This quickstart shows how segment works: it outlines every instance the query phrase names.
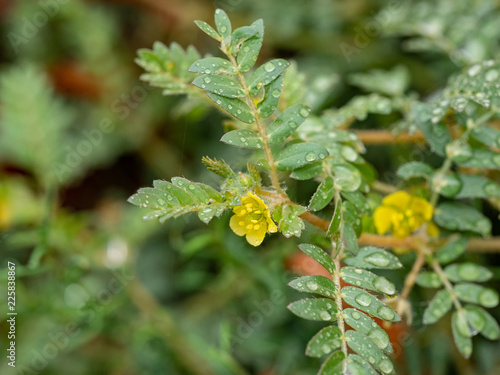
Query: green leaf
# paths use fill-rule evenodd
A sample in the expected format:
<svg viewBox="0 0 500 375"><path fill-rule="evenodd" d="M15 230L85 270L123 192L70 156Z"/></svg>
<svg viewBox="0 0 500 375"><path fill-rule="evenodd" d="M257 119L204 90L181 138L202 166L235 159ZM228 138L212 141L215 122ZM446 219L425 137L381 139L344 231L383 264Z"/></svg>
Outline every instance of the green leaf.
<svg viewBox="0 0 500 375"><path fill-rule="evenodd" d="M329 357L327 359L322 365L317 375L344 375L343 366L344 368L344 361L345 357L344 353L340 351L336 351Z"/></svg>
<svg viewBox="0 0 500 375"><path fill-rule="evenodd" d="M393 295L396 291L395 286L392 282L383 276L379 276L369 271L360 268L345 266L340 270L340 276L346 283L354 285L361 288L389 295Z"/></svg>
<svg viewBox="0 0 500 375"><path fill-rule="evenodd" d="M223 213L227 206L227 202L223 202L223 196L212 188L206 185L198 183L194 183L184 178L178 177L173 177L171 183L161 180L156 180L153 182L154 188L141 188L127 200L138 207L151 209L143 217L144 220L158 219L161 223L170 218L179 216L194 211L198 211L198 216L202 222L208 223L215 216L219 216Z"/></svg>
<svg viewBox="0 0 500 375"><path fill-rule="evenodd" d="M342 288L341 293L343 300L348 304L373 316L386 321L401 321L400 317L388 306L383 303L374 296L363 290L356 287L345 286L347 287Z"/></svg>
<svg viewBox="0 0 500 375"><path fill-rule="evenodd" d="M206 204L210 203L210 198L206 191L196 184L184 178L180 177L173 177L171 180L174 185L184 190L188 194L192 196L194 201L199 202Z"/></svg>
<svg viewBox="0 0 500 375"><path fill-rule="evenodd" d="M228 132L222 136L221 141L228 144L244 148L256 149L260 149L264 146L260 135L253 131L246 129L239 129Z"/></svg>
<svg viewBox="0 0 500 375"><path fill-rule="evenodd" d="M461 283L454 286L454 290L461 301L467 302L481 305L488 308L492 308L497 306L499 302L499 295L494 289L490 288L486 288L476 284L470 283Z"/></svg>
<svg viewBox="0 0 500 375"><path fill-rule="evenodd" d="M226 37L230 36L232 31L231 24L229 18L225 12L221 9L217 9L215 12L215 22L217 29L218 32L221 36Z"/></svg>
<svg viewBox="0 0 500 375"><path fill-rule="evenodd" d="M459 192L453 196L457 199L472 198L481 198L496 197L500 197L500 185L485 177L476 175L462 175L460 174L456 176L460 179L461 188Z"/></svg>
<svg viewBox="0 0 500 375"><path fill-rule="evenodd" d="M309 116L310 110L307 106L301 104L297 104L293 106L288 108L279 115L274 122L270 125L268 133L270 143L281 143L286 140L289 136L293 134L296 130L305 120Z"/></svg>
<svg viewBox="0 0 500 375"><path fill-rule="evenodd" d="M389 374L393 372L394 368L393 364L387 356L376 346L370 344L370 341L367 336L359 332L352 330L348 330L345 334L348 340L347 343L349 347L363 358L373 365L376 369L380 370L383 374Z"/></svg>
<svg viewBox="0 0 500 375"><path fill-rule="evenodd" d="M315 260L321 265L331 274L335 274L335 266L333 261L329 255L325 251L318 247L314 245L310 244L300 244L299 247L305 254L309 256Z"/></svg>
<svg viewBox="0 0 500 375"><path fill-rule="evenodd" d="M348 308L343 310L345 317L345 322L351 327L355 330L360 332L366 335L376 344L379 349L383 350L388 353L392 353L393 351L388 334L381 328L378 325L374 320L369 317L364 313L356 309Z"/></svg>
<svg viewBox="0 0 500 375"><path fill-rule="evenodd" d="M397 169L397 175L404 180L408 180L411 178L419 177L430 178L434 173L433 168L427 164L420 162L413 161L404 164Z"/></svg>
<svg viewBox="0 0 500 375"><path fill-rule="evenodd" d="M451 136L448 131L445 124L441 122L435 124L430 121L424 121L422 122L417 122L417 125L424 135L432 150L436 153L441 156L445 156L446 150L446 146L452 141Z"/></svg>
<svg viewBox="0 0 500 375"><path fill-rule="evenodd" d="M349 192L345 191L341 191L341 195L354 205L358 211L364 214L370 214L370 207L366 198L363 194L358 191Z"/></svg>
<svg viewBox="0 0 500 375"><path fill-rule="evenodd" d="M456 259L465 252L468 243L468 239L464 237L459 238L451 241L442 247L436 252L435 257L441 264L446 264Z"/></svg>
<svg viewBox="0 0 500 375"><path fill-rule="evenodd" d="M487 126L479 126L474 128L471 132L471 136L486 145L492 147L496 148L500 148L500 131L494 128Z"/></svg>
<svg viewBox="0 0 500 375"><path fill-rule="evenodd" d="M453 159L457 164L463 167L473 168L500 169L500 153L485 149L480 149L472 148L468 146L463 146L461 150L460 154L454 156Z"/></svg>
<svg viewBox="0 0 500 375"><path fill-rule="evenodd" d="M317 333L309 342L306 349L306 354L307 356L319 358L324 356L339 348L341 344L341 338L342 334L339 328L335 326L330 326L324 328Z"/></svg>
<svg viewBox="0 0 500 375"><path fill-rule="evenodd" d="M355 354L349 354L347 362L347 368L351 374L356 375L378 375L378 372L372 367L368 361L361 357Z"/></svg>
<svg viewBox="0 0 500 375"><path fill-rule="evenodd" d="M241 100L237 98L229 98L213 93L209 93L208 95L214 102L233 116L239 120L246 123L254 123L255 119L250 109L246 103Z"/></svg>
<svg viewBox="0 0 500 375"><path fill-rule="evenodd" d="M387 269L394 269L401 268L402 264L400 263L398 258L394 255L382 249L377 248L369 246L360 249L355 257L349 257L344 259L345 263L351 266L368 269L376 268Z"/></svg>
<svg viewBox="0 0 500 375"><path fill-rule="evenodd" d="M432 324L436 322L440 319L451 309L452 305L452 300L450 294L447 290L444 289L437 292L426 309L424 313L423 320L424 324L428 325Z"/></svg>
<svg viewBox="0 0 500 375"><path fill-rule="evenodd" d="M198 77L192 82L194 85L207 91L215 93L225 97L234 98L241 98L246 96L240 84L231 78L225 76L211 75L203 75Z"/></svg>
<svg viewBox="0 0 500 375"><path fill-rule="evenodd" d="M258 33L257 29L251 26L245 26L235 29L231 36L230 50L234 56L240 49L241 45L244 41L249 39Z"/></svg>
<svg viewBox="0 0 500 375"><path fill-rule="evenodd" d="M258 103L257 107L259 110L259 114L262 118L266 118L272 115L276 110L278 106L282 90L283 82L283 75L281 75L269 84L264 86L265 93L262 101Z"/></svg>
<svg viewBox="0 0 500 375"><path fill-rule="evenodd" d="M250 70L254 65L257 60L262 45L264 32L264 28L263 19L258 19L260 20L255 21L251 26L257 30L257 34L242 43L240 50L237 57L237 62L242 72L246 72Z"/></svg>
<svg viewBox="0 0 500 375"><path fill-rule="evenodd" d="M176 198L180 205L184 206L193 205L194 201L193 197L182 189L176 186L175 186L168 182L163 180L156 180L152 183L156 189L162 190L167 200L170 201L172 196ZM170 195L166 193L165 192L171 193Z"/></svg>
<svg viewBox="0 0 500 375"><path fill-rule="evenodd" d="M0 101L1 105L0 136L0 159L33 174L42 189L49 187L54 188L59 185L68 182L86 169L86 159L93 160L92 154L82 158L76 150L87 141L83 134L88 130L90 134L95 131L102 135L100 128L83 130L84 126L81 118L78 124L74 123L75 114L71 108L63 99L56 96L47 75L41 67L29 64L19 63L8 69L3 69L0 80ZM71 137L76 128L72 130L72 125L83 131L78 139L73 141ZM104 141L102 145L89 146L94 154L99 154L105 145ZM10 179L4 171L1 178L2 184Z"/></svg>
<svg viewBox="0 0 500 375"><path fill-rule="evenodd" d="M350 192L357 190L361 185L362 181L362 177L360 171L355 167L350 164L346 163L342 163L340 164L332 164L331 167L332 172L334 175L335 186L339 188L340 190Z"/></svg>
<svg viewBox="0 0 500 375"><path fill-rule="evenodd" d="M299 216L306 211L304 207L295 205L285 205L279 209L276 209L273 213L273 217L275 221L279 223L279 230L284 236L288 238L292 236L300 237L302 231L305 227L303 220Z"/></svg>
<svg viewBox="0 0 500 375"><path fill-rule="evenodd" d="M323 276L303 276L305 277L300 277L290 282L288 285L297 290L301 292L315 293L316 294L327 297L333 297L335 293L335 284L329 279Z"/></svg>
<svg viewBox="0 0 500 375"><path fill-rule="evenodd" d="M491 340L498 340L500 337L500 328L496 320L487 312L483 309L479 307L475 306L465 306L465 312L467 320L471 325L475 329L479 332L485 337Z"/></svg>
<svg viewBox="0 0 500 375"><path fill-rule="evenodd" d="M458 230L461 231L470 231L485 235L489 234L491 230L491 223L488 218L483 215L482 213L471 207L460 203L451 203L447 202L439 205L435 211L434 220L441 227L454 231Z"/></svg>
<svg viewBox="0 0 500 375"><path fill-rule="evenodd" d="M342 221L342 201L339 199L336 204L334 213L328 229L327 234L329 236L335 235L339 229Z"/></svg>
<svg viewBox="0 0 500 375"><path fill-rule="evenodd" d="M290 177L295 179L298 180L306 180L311 179L321 174L323 170L323 166L322 161L317 161L296 169L290 174Z"/></svg>
<svg viewBox="0 0 500 375"><path fill-rule="evenodd" d="M222 38L210 25L203 21L197 20L196 19L195 23L201 30L211 37L217 40L221 41L223 39Z"/></svg>
<svg viewBox="0 0 500 375"><path fill-rule="evenodd" d="M387 114L391 112L391 100L377 94L372 94L367 96L359 96L355 97L340 109L329 110L324 113L323 118L327 124L328 124L332 127L339 127L346 123L349 123L352 119L365 120L369 113L374 113Z"/></svg>
<svg viewBox="0 0 500 375"><path fill-rule="evenodd" d="M216 57L209 57L197 61L193 63L189 69L190 72L204 74L212 74L210 75L218 74L222 74L235 75L236 71L230 62L224 59Z"/></svg>
<svg viewBox="0 0 500 375"><path fill-rule="evenodd" d="M333 198L335 192L333 188L333 180L331 177L327 177L318 187L309 204L309 211L318 211L324 208L330 203Z"/></svg>
<svg viewBox="0 0 500 375"><path fill-rule="evenodd" d="M462 187L462 184L460 180L457 175L453 173L449 175L443 180L440 174L436 173L432 181L433 190L437 191L442 195L446 197L452 197L457 195L460 191Z"/></svg>
<svg viewBox="0 0 500 375"><path fill-rule="evenodd" d="M450 280L454 282L465 281L470 281L483 282L489 280L493 274L487 268L477 264L469 262L464 263L448 265L444 270Z"/></svg>
<svg viewBox="0 0 500 375"><path fill-rule="evenodd" d="M396 66L392 71L372 70L367 73L357 73L349 75L349 82L354 85L364 89L369 92L379 92L379 93L391 96L402 96L407 88L410 80L409 74L407 68L404 66Z"/></svg>
<svg viewBox="0 0 500 375"><path fill-rule="evenodd" d="M417 276L416 281L417 284L423 287L430 288L438 288L442 286L442 281L438 274L433 272L422 272Z"/></svg>
<svg viewBox="0 0 500 375"><path fill-rule="evenodd" d="M336 315L338 311L337 307L333 301L329 299L323 298L318 298L316 299L304 299L291 303L288 307L289 310L296 315L304 319L310 320L321 321L334 321L338 318Z"/></svg>
<svg viewBox="0 0 500 375"><path fill-rule="evenodd" d="M472 341L470 337L463 332L464 328L461 327L465 326L463 322L464 320L466 325L466 318L456 311L452 315L452 329L454 341L458 350L465 358L469 358L472 352Z"/></svg>
<svg viewBox="0 0 500 375"><path fill-rule="evenodd" d="M251 94L256 95L261 87L269 84L277 78L289 65L288 61L281 59L274 59L264 64L255 70L248 80L248 86Z"/></svg>
<svg viewBox="0 0 500 375"><path fill-rule="evenodd" d="M303 166L318 160L322 160L328 155L328 151L324 148L316 144L308 142L303 143L297 143L289 145L276 156L276 166L278 170L289 171Z"/></svg>
<svg viewBox="0 0 500 375"><path fill-rule="evenodd" d="M195 76L195 75L188 70L191 65L196 61L200 59L199 53L191 46L184 50L176 43L172 43L169 48L160 42L155 42L153 46L153 50L142 49L138 51L138 58L134 61L147 72L141 75L141 80L148 82L151 86L163 88L163 94L168 95L187 94L194 90L190 84Z"/></svg>
<svg viewBox="0 0 500 375"><path fill-rule="evenodd" d="M342 230L343 240L345 245L345 249L346 249L348 253L354 255L358 253L358 243L356 234L355 229L354 229L352 224L344 221ZM349 202L345 202L343 205L345 208L345 204Z"/></svg>

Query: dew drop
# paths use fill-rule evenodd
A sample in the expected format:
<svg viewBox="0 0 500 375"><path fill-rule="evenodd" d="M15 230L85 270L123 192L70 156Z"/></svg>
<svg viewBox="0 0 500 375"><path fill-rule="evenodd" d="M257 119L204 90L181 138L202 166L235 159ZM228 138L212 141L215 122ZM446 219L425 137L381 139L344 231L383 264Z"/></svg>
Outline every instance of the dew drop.
<svg viewBox="0 0 500 375"><path fill-rule="evenodd" d="M187 187L191 190L194 190L195 189L195 185L193 184L191 184Z"/></svg>
<svg viewBox="0 0 500 375"><path fill-rule="evenodd" d="M271 71L275 70L275 65L271 62L269 62L264 65L264 69L268 72L273 72Z"/></svg>
<svg viewBox="0 0 500 375"><path fill-rule="evenodd" d="M392 372L394 367L393 366L392 362L388 359L384 358L378 363L378 367L383 373L388 374Z"/></svg>
<svg viewBox="0 0 500 375"><path fill-rule="evenodd" d="M322 347L322 349L323 353L327 354L330 353L331 349L329 345L324 344Z"/></svg>
<svg viewBox="0 0 500 375"><path fill-rule="evenodd" d="M380 252L373 252L364 258L364 262L365 261L379 267L385 267L389 265L390 261L389 257L385 254Z"/></svg>
<svg viewBox="0 0 500 375"><path fill-rule="evenodd" d="M316 154L314 152L311 152L307 153L305 157L306 161L310 162L316 160Z"/></svg>
<svg viewBox="0 0 500 375"><path fill-rule="evenodd" d="M368 337L373 341L378 348L383 349L384 349L389 345L390 341L387 333L382 329L377 327L373 329L368 333Z"/></svg>
<svg viewBox="0 0 500 375"><path fill-rule="evenodd" d="M478 267L474 264L470 263L463 263L465 264L461 264L458 268L458 274L461 279L467 281L473 281L477 279L480 275L480 271Z"/></svg>
<svg viewBox="0 0 500 375"><path fill-rule="evenodd" d="M387 306L381 306L377 311L378 315L383 319L388 321L392 321L395 317L395 314L393 310Z"/></svg>
<svg viewBox="0 0 500 375"><path fill-rule="evenodd" d="M382 276L376 278L373 282L374 286L381 292L389 295L393 295L395 292L395 286L391 281L386 278Z"/></svg>
<svg viewBox="0 0 500 375"><path fill-rule="evenodd" d="M366 307L370 305L372 301L372 297L366 293L360 293L355 297L355 301L362 306L364 306Z"/></svg>
<svg viewBox="0 0 500 375"><path fill-rule="evenodd" d="M205 72L207 74L211 73L211 70L210 69L206 69Z"/></svg>
<svg viewBox="0 0 500 375"><path fill-rule="evenodd" d="M468 75L472 77L473 77L479 73L481 69L481 66L479 65L473 65L468 71Z"/></svg>
<svg viewBox="0 0 500 375"><path fill-rule="evenodd" d="M376 363L375 362L375 358L373 356L369 356L368 361L372 364Z"/></svg>
<svg viewBox="0 0 500 375"><path fill-rule="evenodd" d="M205 77L204 80L205 84L206 82L207 84L211 82L211 81L210 77Z"/></svg>
<svg viewBox="0 0 500 375"><path fill-rule="evenodd" d="M306 108L304 107L299 110L299 115L305 118L306 117L309 115L309 110Z"/></svg>
<svg viewBox="0 0 500 375"><path fill-rule="evenodd" d="M357 311L353 311L355 312L352 312L351 317L355 320L359 320L361 318L361 314Z"/></svg>
<svg viewBox="0 0 500 375"><path fill-rule="evenodd" d="M357 274L362 274L363 271L359 268L357 268L353 271Z"/></svg>
<svg viewBox="0 0 500 375"><path fill-rule="evenodd" d="M281 93L282 92L278 89L274 89L272 92L272 96L275 98L279 98Z"/></svg>
<svg viewBox="0 0 500 375"><path fill-rule="evenodd" d="M486 307L491 308L497 306L499 302L499 298L498 295L493 289L489 288L485 288L484 290L480 292L478 297L480 304Z"/></svg>
<svg viewBox="0 0 500 375"><path fill-rule="evenodd" d="M331 320L331 316L330 313L324 310L323 310L321 311L320 311L319 315L322 320L326 321Z"/></svg>
<svg viewBox="0 0 500 375"><path fill-rule="evenodd" d="M162 199L161 198L157 200L158 204L162 206L166 204L166 202Z"/></svg>
<svg viewBox="0 0 500 375"><path fill-rule="evenodd" d="M316 282L312 281L308 281L306 284L306 285L310 290L314 291L318 289L318 284Z"/></svg>
<svg viewBox="0 0 500 375"><path fill-rule="evenodd" d="M227 31L227 27L226 26L222 26L220 30L222 32L220 33L225 33Z"/></svg>

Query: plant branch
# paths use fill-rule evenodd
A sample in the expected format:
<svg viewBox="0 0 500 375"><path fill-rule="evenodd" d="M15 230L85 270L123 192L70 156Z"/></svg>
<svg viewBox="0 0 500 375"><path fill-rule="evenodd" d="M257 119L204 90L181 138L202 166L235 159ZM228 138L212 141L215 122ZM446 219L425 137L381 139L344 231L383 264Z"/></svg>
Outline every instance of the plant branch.
<svg viewBox="0 0 500 375"><path fill-rule="evenodd" d="M341 231L335 235L331 237L332 249L331 257L332 257L335 267L335 272L333 276L333 280L336 286L335 301L338 310L337 317L338 328L340 329L342 335L341 348L342 352L343 352L346 358L348 354L345 333L345 326L343 312L343 302L341 294L340 272L341 268L341 260L343 256L344 247L342 237L343 237ZM340 194L338 190L335 193L335 202L338 206L340 199ZM343 221L343 217L341 215L341 222ZM342 228L342 222L341 225Z"/></svg>
<svg viewBox="0 0 500 375"><path fill-rule="evenodd" d="M367 246L372 246L392 248L398 248L410 250L418 250L422 240L420 236L411 236L404 238L398 238L390 236L383 236L367 233L363 233L358 240L359 244ZM467 247L467 251L481 253L500 253L500 237L492 237L487 239L479 238L470 239ZM310 212L307 212L299 216L304 220L313 225L326 232L328 229L330 222L315 215Z"/></svg>
<svg viewBox="0 0 500 375"><path fill-rule="evenodd" d="M365 144L377 145L388 144L397 144L420 143L425 143L426 141L423 133L419 132L412 134L405 132L398 134L394 134L393 132L384 130L354 130L355 133L361 141Z"/></svg>
<svg viewBox="0 0 500 375"><path fill-rule="evenodd" d="M455 306L458 311L462 311L462 306L453 288L453 287L444 271L439 263L436 259L432 258L428 261L428 262L436 273L438 274L445 287L448 291L449 292Z"/></svg>
<svg viewBox="0 0 500 375"><path fill-rule="evenodd" d="M263 142L263 147L266 157L268 163L270 168L270 175L273 187L277 191L281 191L281 187L279 181L277 173L276 164L273 157L269 143L267 133L259 113L257 109L245 79L239 68L239 66L233 56L223 50L228 57L237 73L238 78L241 84L246 95L246 100L247 104L250 108L255 120L258 130L260 136Z"/></svg>
<svg viewBox="0 0 500 375"><path fill-rule="evenodd" d="M397 308L396 308L398 315L402 316L406 312L408 312L408 306L407 301L410 293L416 281L418 275L421 269L425 263L425 256L423 252L419 252L410 272L406 275L404 283L404 287L397 301ZM410 317L410 314L406 314L406 316Z"/></svg>

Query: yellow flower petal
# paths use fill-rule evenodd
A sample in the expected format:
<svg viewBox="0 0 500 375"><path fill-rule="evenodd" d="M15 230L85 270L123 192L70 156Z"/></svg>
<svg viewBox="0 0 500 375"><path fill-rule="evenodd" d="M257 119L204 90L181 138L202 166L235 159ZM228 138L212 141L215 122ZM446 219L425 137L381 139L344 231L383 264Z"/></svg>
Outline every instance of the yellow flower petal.
<svg viewBox="0 0 500 375"><path fill-rule="evenodd" d="M263 200L250 191L247 196L241 198L241 204L233 208L234 214L230 221L230 227L237 235L241 236L246 235L246 239L251 245L256 246L261 244L267 231L272 233L277 232L277 228L274 222L272 221L268 207Z"/></svg>
<svg viewBox="0 0 500 375"><path fill-rule="evenodd" d="M266 225L262 225L258 230L252 230L247 233L246 238L249 244L253 246L257 246L261 244L265 236L267 230Z"/></svg>
<svg viewBox="0 0 500 375"><path fill-rule="evenodd" d="M266 215L265 215L267 226L268 224L268 232L272 233L276 233L278 229L276 225L272 219L269 211L266 211Z"/></svg>
<svg viewBox="0 0 500 375"><path fill-rule="evenodd" d="M391 206L395 208L399 208L402 210L408 206L412 197L411 195L404 191L399 191L386 196L382 201L382 205L385 206Z"/></svg>
<svg viewBox="0 0 500 375"><path fill-rule="evenodd" d="M409 205L409 209L422 216L422 217L424 221L428 221L432 218L433 212L432 207L428 201L424 199L417 197L413 197Z"/></svg>
<svg viewBox="0 0 500 375"><path fill-rule="evenodd" d="M378 234L384 234L388 232L391 228L393 224L394 217L398 214L397 211L390 207L383 206L379 206L374 213L374 223Z"/></svg>
<svg viewBox="0 0 500 375"><path fill-rule="evenodd" d="M236 215L235 215L231 217L230 222L230 227L234 233L238 235L238 236L242 236L245 235L246 231L245 226L246 222L241 218Z"/></svg>

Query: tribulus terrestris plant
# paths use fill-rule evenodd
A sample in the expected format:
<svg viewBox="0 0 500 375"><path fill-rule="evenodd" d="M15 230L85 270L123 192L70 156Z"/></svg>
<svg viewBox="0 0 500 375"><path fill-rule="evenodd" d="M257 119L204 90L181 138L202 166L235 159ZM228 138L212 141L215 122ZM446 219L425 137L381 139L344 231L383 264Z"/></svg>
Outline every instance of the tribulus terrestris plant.
<svg viewBox="0 0 500 375"><path fill-rule="evenodd" d="M312 236L312 243L300 243L298 247L322 266L331 277L314 275L300 277L290 282L290 287L315 296L290 303L288 309L301 318L332 323L316 333L305 349L306 355L324 359L318 374L395 374L391 356L394 351L384 327L402 319L411 324L412 307L408 299L414 284L437 290L422 316L424 325L433 325L451 310L451 330L458 351L467 359L472 353L474 336L479 334L491 340L499 339L500 330L496 320L484 309L498 306L498 292L480 284L489 280L493 273L485 267L471 262L460 262L459 258L465 251L498 246L487 238L491 231L491 221L472 202L486 200L499 209L500 185L490 178L500 167L500 131L488 124L499 114L500 66L496 61L485 61L468 67L461 73L450 78L446 87L423 101L406 92L408 77L403 66L387 72L377 71L355 75L352 82L368 91L369 95L355 97L344 106L317 114L301 103L305 82L296 65L283 59L274 59L256 66L264 35L263 20L234 30L226 13L219 8L215 13L215 28L202 21L195 21L199 28L218 42L224 57L201 57L194 48L183 49L175 43L169 47L157 42L152 50L140 50L137 61L146 71L142 78L168 95L186 94L193 101L206 100L229 116L221 142L229 146L253 150L245 171L234 171L226 161L205 157L202 161L208 169L223 179L218 189L180 177L154 181L152 187L141 189L128 200L145 210L144 220L157 219L161 222L195 211L205 224L231 210L230 229L254 246L259 246L267 235L301 238L307 224L322 230L323 236ZM378 184L375 169L363 158L364 146L354 131L348 130L351 124L372 114L387 114L392 112L402 114L397 130L422 133L430 148L443 162L438 169L419 161L404 162L397 170L400 188ZM391 280L378 274L378 270L401 268L399 253L416 252L415 263L407 271L403 288L399 291ZM317 181L317 188L307 207L293 201L294 191L304 179Z"/></svg>

